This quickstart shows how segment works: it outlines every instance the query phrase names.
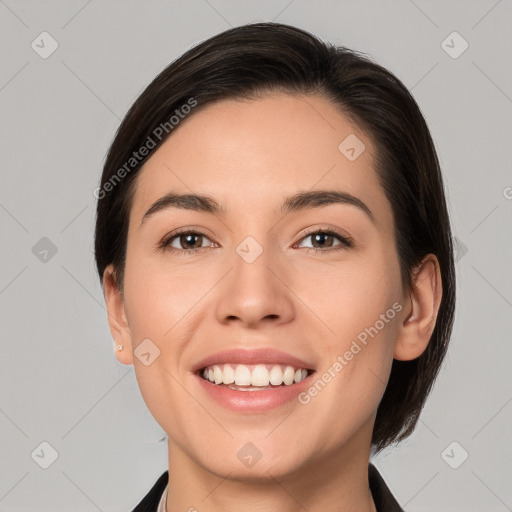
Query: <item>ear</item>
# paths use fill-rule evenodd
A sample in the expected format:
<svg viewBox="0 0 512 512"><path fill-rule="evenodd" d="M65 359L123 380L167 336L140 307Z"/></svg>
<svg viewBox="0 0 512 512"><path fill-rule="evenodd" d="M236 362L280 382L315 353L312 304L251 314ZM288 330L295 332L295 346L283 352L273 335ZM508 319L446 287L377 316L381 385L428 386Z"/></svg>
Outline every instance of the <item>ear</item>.
<svg viewBox="0 0 512 512"><path fill-rule="evenodd" d="M442 284L439 264L435 255L429 253L416 268L412 280L412 288L409 292L409 302L404 309L405 318L399 327L394 349L394 358L398 360L411 360L420 356L427 347L434 329L442 296Z"/></svg>
<svg viewBox="0 0 512 512"><path fill-rule="evenodd" d="M117 286L115 270L112 264L107 266L103 274L103 289L107 310L110 330L115 342L114 352L119 362L126 365L133 364L133 352L132 348L131 335L125 310L124 297L122 292ZM117 345L123 345L123 350L117 350Z"/></svg>

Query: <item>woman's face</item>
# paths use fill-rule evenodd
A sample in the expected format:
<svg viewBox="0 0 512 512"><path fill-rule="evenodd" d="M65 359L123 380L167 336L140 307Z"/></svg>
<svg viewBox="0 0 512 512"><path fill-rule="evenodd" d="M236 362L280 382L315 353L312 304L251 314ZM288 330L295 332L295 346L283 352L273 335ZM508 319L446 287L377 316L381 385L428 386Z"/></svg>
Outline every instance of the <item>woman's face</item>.
<svg viewBox="0 0 512 512"><path fill-rule="evenodd" d="M408 293L402 289L391 207L376 177L373 143L327 100L318 96L276 95L248 102L222 101L191 114L150 158L139 175L130 216L124 286L124 313L132 346L117 355L124 364L133 364L141 393L152 415L168 435L171 460L232 478L276 478L314 465L368 454L375 415L389 376L397 330L403 321ZM235 368L243 362L258 366L257 375L279 379L278 365L290 378L301 365L309 372L304 381L260 391L238 391L203 380L196 369L204 367L209 357L230 349L251 351L269 349L250 358L247 352L218 356L217 363ZM169 205L143 217L153 204L168 193L207 196L220 205L221 211ZM294 195L330 191L355 197L360 205L347 202L296 201L283 213L280 208ZM252 366L238 368L237 382L243 382ZM230 381L230 372L214 371L214 376ZM176 235L176 229L193 233Z"/></svg>

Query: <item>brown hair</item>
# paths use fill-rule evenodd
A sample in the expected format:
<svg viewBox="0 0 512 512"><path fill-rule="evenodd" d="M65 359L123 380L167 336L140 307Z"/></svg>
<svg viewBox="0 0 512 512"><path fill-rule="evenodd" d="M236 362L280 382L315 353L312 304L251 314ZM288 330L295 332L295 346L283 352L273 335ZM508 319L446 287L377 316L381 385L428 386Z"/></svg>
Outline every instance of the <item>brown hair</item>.
<svg viewBox="0 0 512 512"><path fill-rule="evenodd" d="M453 324L455 304L455 278L453 244L440 167L434 145L424 118L415 100L399 79L365 55L342 46L325 43L304 30L278 23L255 23L227 30L193 47L163 70L147 87L126 114L109 149L99 186L95 235L95 257L101 284L107 264L114 264L117 285L122 292L129 217L138 172L151 153L143 157L137 152L143 147L158 148L172 133L173 123L187 112L183 105L198 105L186 115L192 115L207 104L224 99L251 99L267 93L280 92L321 95L328 99L368 135L376 148L376 172L392 208L395 221L395 237L403 285L411 289L411 274L425 254L432 253L438 258L442 280L443 294L434 330L427 348L421 356L411 361L394 360L388 384L378 409L372 440L374 453L412 433L446 352Z"/></svg>

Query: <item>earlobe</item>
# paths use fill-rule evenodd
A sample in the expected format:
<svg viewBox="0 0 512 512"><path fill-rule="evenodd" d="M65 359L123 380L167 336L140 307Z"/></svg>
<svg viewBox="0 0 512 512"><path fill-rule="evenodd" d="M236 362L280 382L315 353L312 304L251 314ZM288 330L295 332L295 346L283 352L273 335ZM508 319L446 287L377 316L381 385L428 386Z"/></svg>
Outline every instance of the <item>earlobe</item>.
<svg viewBox="0 0 512 512"><path fill-rule="evenodd" d="M442 296L442 286L439 263L435 255L429 253L417 267L412 280L412 288L409 292L410 303L408 308L404 308L404 318L398 330L394 351L394 358L398 360L411 360L420 356L426 349L433 333Z"/></svg>
<svg viewBox="0 0 512 512"><path fill-rule="evenodd" d="M117 285L115 271L112 264L106 267L103 276L103 289L107 310L110 331L114 340L114 352L119 362L128 365L133 364L133 357L131 341L131 335L126 314L123 294ZM118 350L119 345L123 347L123 350Z"/></svg>

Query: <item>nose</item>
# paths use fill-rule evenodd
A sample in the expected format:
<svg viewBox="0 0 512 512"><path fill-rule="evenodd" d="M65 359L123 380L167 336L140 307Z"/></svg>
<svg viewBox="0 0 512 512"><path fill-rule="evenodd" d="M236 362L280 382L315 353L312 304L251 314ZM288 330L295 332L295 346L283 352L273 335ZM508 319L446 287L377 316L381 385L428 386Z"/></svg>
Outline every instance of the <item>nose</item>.
<svg viewBox="0 0 512 512"><path fill-rule="evenodd" d="M246 257L244 250L254 251L256 248L249 243L248 247L241 244L232 259L233 267L224 280L219 290L220 296L216 302L216 317L219 322L225 324L237 322L245 327L256 328L261 324L272 323L276 325L290 322L295 316L294 296L291 290L285 285L288 281L285 268L269 247L265 248L252 262L250 257Z"/></svg>

